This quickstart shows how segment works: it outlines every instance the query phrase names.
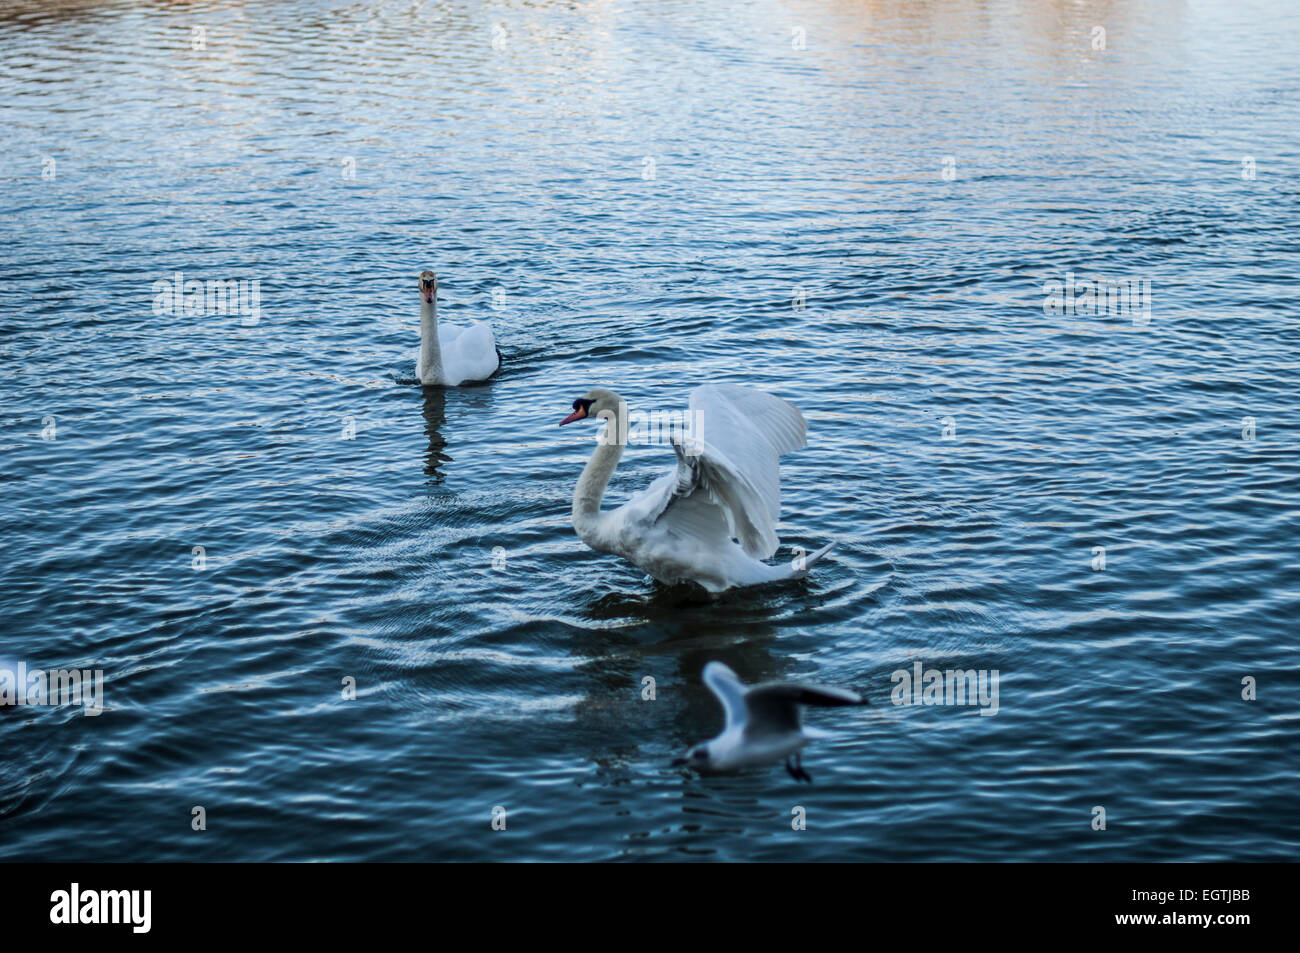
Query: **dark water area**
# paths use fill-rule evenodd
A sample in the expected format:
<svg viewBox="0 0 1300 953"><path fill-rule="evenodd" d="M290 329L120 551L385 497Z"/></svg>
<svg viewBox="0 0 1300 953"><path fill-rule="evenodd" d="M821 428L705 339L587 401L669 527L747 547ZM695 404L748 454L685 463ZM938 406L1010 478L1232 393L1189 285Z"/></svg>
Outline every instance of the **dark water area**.
<svg viewBox="0 0 1300 953"><path fill-rule="evenodd" d="M1291 3L843 2L0 2L0 532L0 668L103 670L103 713L68 705L0 708L0 858L52 860L1288 860L1300 844L1299 491L1300 26ZM839 541L806 581L704 599L583 546L570 526L570 498L595 434L556 423L589 387L615 388L635 409L682 409L695 385L741 383L787 397L808 417L810 446L782 461L781 554ZM862 691L871 705L808 715L834 736L805 750L810 786L775 768L701 778L668 763L721 728L721 711L699 674L715 658L749 681L801 678ZM490 384L441 392L412 384L421 268L438 271L443 321L490 320L505 364ZM916 664L1000 673L998 707L894 705L895 674ZM157 288L183 280L242 281L257 308L167 308ZM643 445L627 451L608 496L618 503L674 464L669 448ZM1054 288L1097 278L1131 288L1137 309L1054 299Z"/></svg>

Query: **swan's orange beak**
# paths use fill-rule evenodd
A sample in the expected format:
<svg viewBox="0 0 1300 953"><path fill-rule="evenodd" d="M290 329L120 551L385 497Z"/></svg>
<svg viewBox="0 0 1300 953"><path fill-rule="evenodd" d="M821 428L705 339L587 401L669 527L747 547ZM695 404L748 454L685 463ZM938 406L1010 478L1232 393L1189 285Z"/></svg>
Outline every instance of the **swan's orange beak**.
<svg viewBox="0 0 1300 953"><path fill-rule="evenodd" d="M589 415L590 409L594 401L588 398L579 398L572 403L573 412L559 423L561 426L575 421L587 418Z"/></svg>

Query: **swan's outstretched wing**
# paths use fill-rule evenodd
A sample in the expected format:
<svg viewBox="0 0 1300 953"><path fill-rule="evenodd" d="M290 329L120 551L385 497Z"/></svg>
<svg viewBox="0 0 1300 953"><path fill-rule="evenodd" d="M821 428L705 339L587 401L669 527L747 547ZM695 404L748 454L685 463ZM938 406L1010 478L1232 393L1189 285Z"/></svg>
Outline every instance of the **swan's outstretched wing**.
<svg viewBox="0 0 1300 953"><path fill-rule="evenodd" d="M725 725L728 730L737 725L743 725L747 719L746 699L746 687L729 667L719 661L708 662L703 671L703 679L706 685L719 700L725 710Z"/></svg>
<svg viewBox="0 0 1300 953"><path fill-rule="evenodd" d="M793 404L767 393L733 384L703 385L691 391L689 404L705 443L723 454L734 471L756 488L774 521L780 517L779 456L803 448L806 444L807 425L800 411Z"/></svg>
<svg viewBox="0 0 1300 953"><path fill-rule="evenodd" d="M705 385L693 390L690 397L691 425L696 444L673 445L678 457L676 484L654 521L693 536L702 536L707 522L711 533L738 539L745 552L757 560L771 557L779 545L774 526L780 515L779 455L804 447L806 440L806 423L796 407L772 395L735 385Z"/></svg>

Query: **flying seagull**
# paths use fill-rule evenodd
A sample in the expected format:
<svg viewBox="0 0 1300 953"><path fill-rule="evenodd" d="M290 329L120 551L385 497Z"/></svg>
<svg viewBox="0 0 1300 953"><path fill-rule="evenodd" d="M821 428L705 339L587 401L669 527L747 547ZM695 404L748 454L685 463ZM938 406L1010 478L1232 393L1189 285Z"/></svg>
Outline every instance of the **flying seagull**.
<svg viewBox="0 0 1300 953"><path fill-rule="evenodd" d="M800 705L833 706L863 705L867 702L855 693L843 689L805 684L773 682L747 687L724 663L712 661L703 670L703 680L721 703L725 712L725 728L720 735L691 749L685 758L675 759L673 765L688 765L705 772L730 771L784 761L787 771L797 780L811 781L811 777L802 769L800 750L811 739L826 736L823 732L802 728Z"/></svg>

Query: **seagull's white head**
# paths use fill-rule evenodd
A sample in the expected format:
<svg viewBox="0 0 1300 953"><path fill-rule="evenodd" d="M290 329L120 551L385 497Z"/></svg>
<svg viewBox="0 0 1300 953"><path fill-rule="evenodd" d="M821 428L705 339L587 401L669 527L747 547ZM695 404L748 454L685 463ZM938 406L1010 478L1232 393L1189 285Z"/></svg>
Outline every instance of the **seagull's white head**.
<svg viewBox="0 0 1300 953"><path fill-rule="evenodd" d="M426 269L419 274L419 285L421 296L426 303L433 303L437 290L437 276L432 270Z"/></svg>
<svg viewBox="0 0 1300 953"><path fill-rule="evenodd" d="M572 405L573 412L559 422L563 425L580 420L599 417L603 411L607 411L611 415L616 415L622 401L619 395L611 391L597 388L589 391L582 397L575 400Z"/></svg>
<svg viewBox="0 0 1300 953"><path fill-rule="evenodd" d="M686 766L702 771L714 770L716 762L712 748L713 741L699 744L691 748L684 757L673 759L672 766Z"/></svg>

